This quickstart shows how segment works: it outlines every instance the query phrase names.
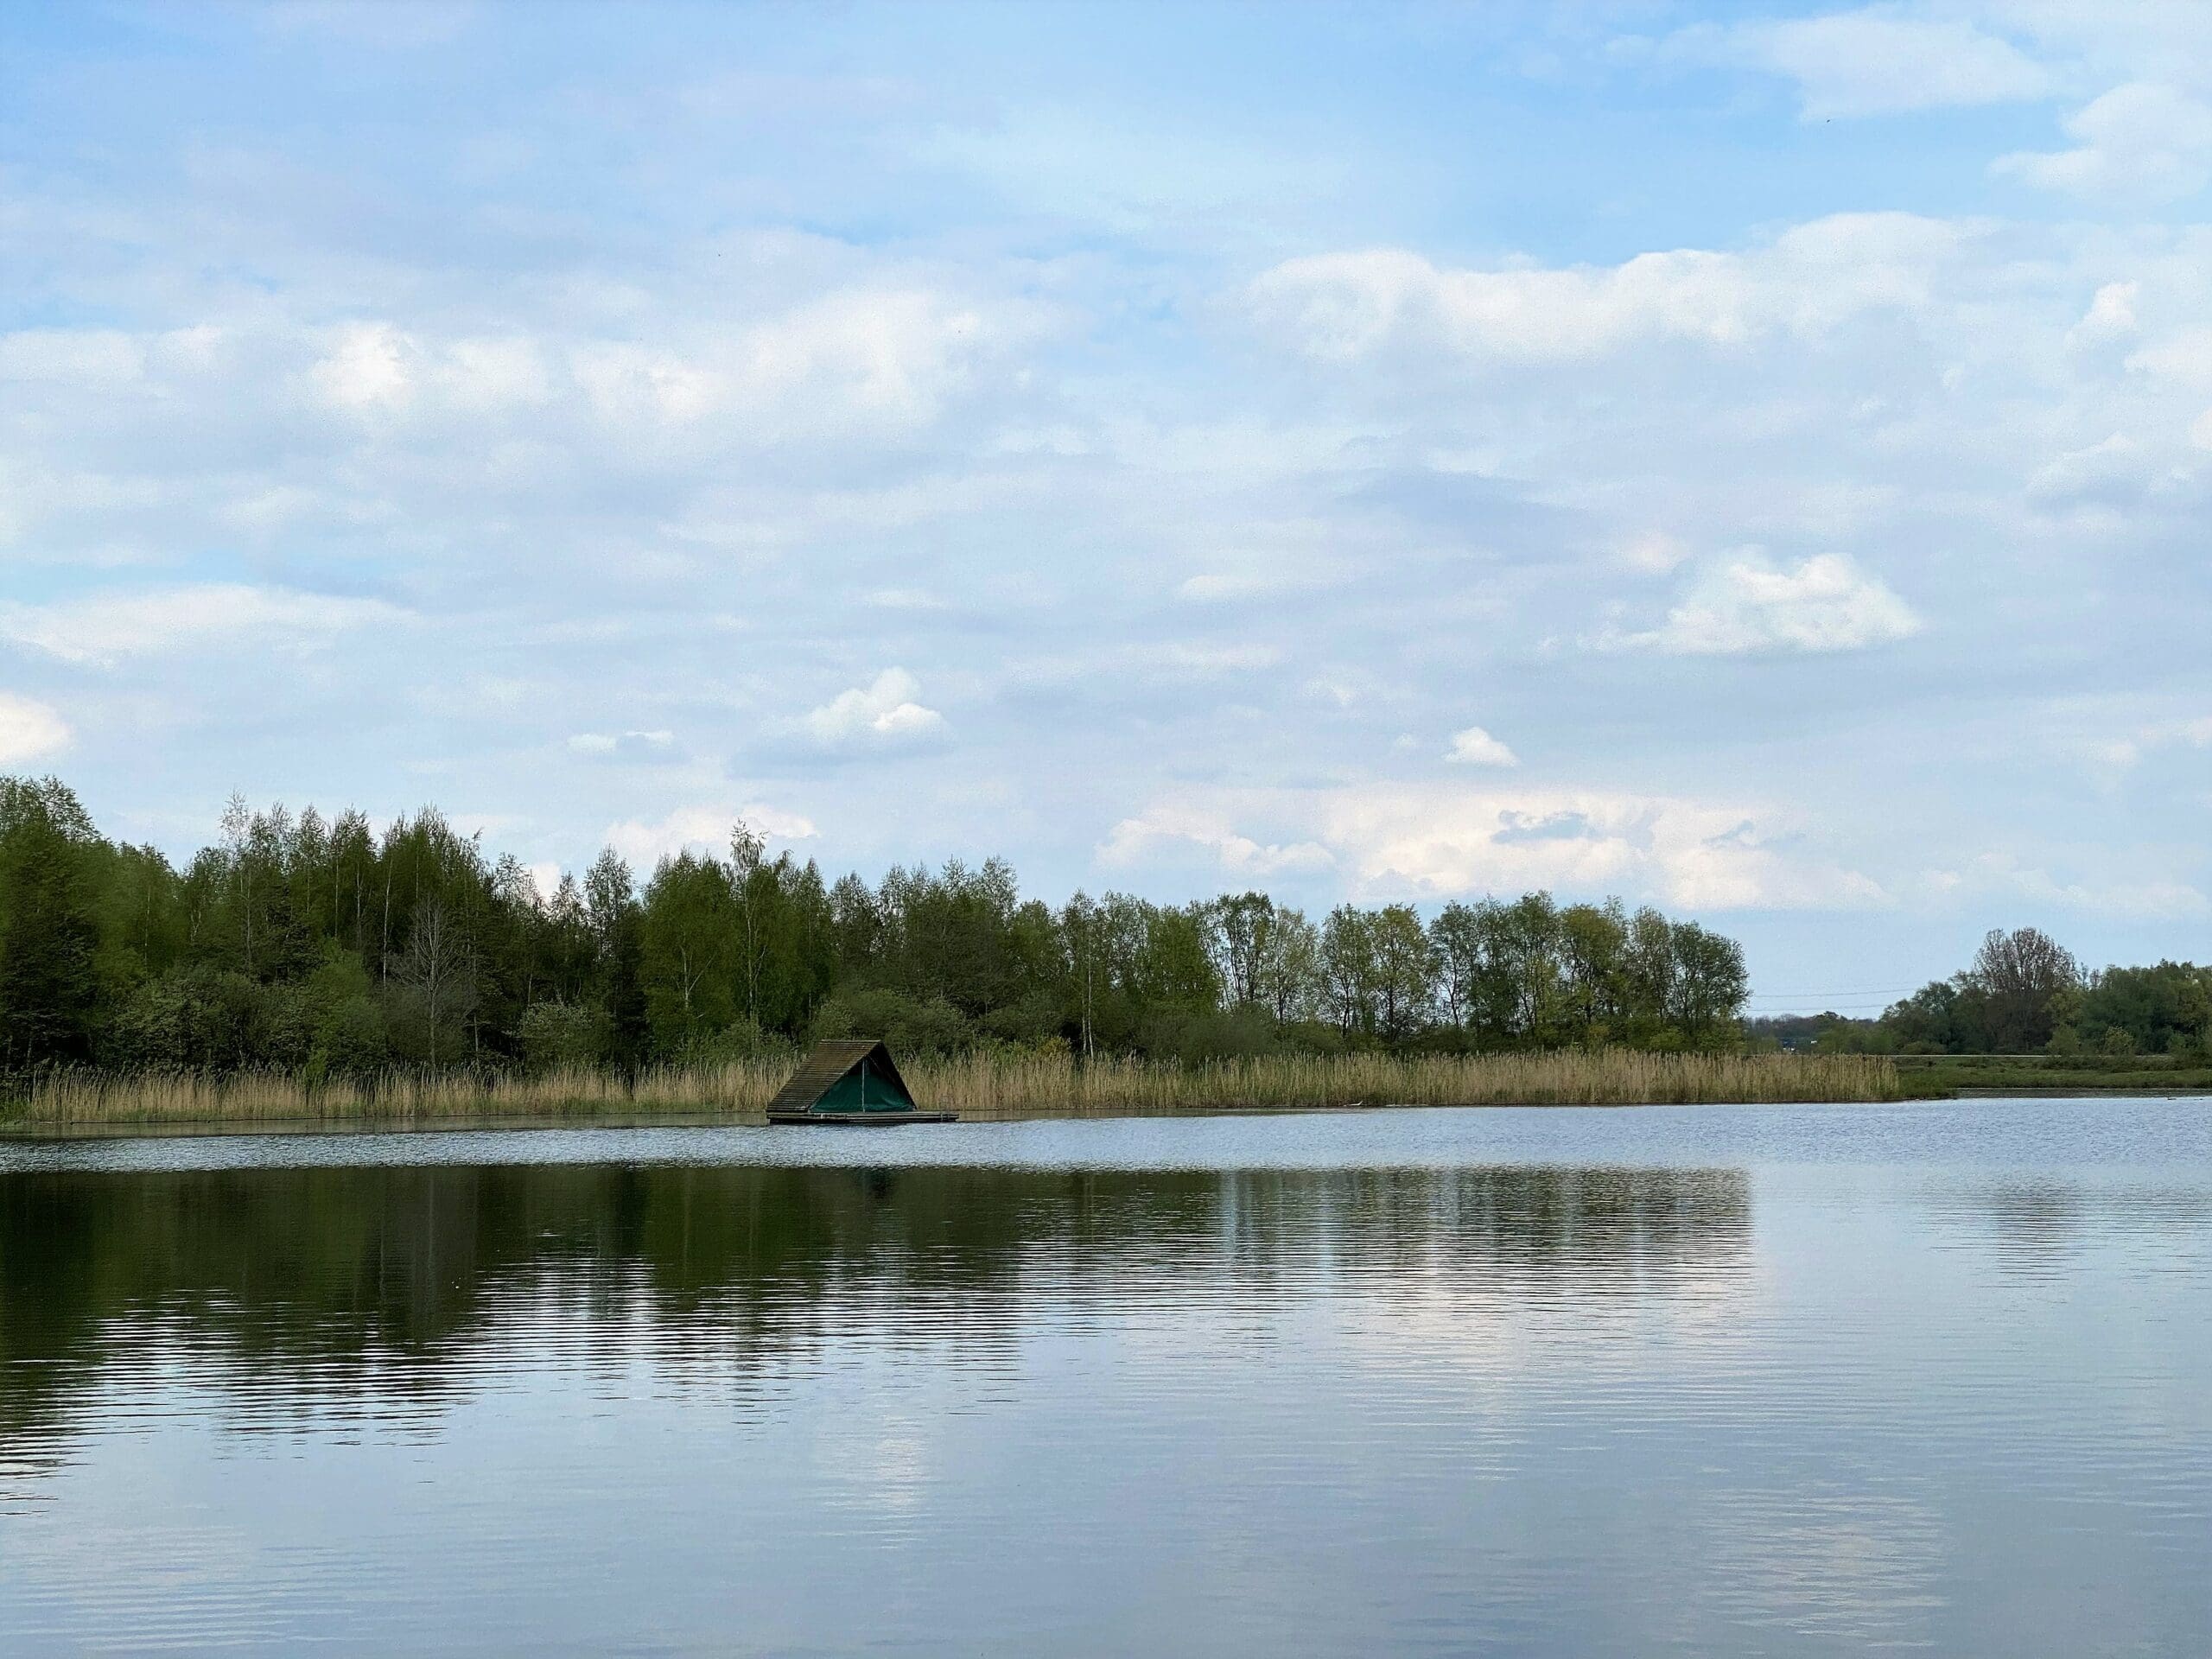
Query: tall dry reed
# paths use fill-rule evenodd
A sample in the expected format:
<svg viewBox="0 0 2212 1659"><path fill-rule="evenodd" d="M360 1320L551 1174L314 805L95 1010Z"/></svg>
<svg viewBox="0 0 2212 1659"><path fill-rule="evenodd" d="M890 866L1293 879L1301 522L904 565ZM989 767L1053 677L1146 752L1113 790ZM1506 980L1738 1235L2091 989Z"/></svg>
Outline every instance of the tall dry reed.
<svg viewBox="0 0 2212 1659"><path fill-rule="evenodd" d="M907 1077L923 1104L976 1120L1392 1105L1623 1104L1889 1101L1903 1097L1896 1070L1885 1058L1858 1056L1656 1054L1618 1050L1479 1056L1278 1056L1188 1066L1137 1059L1099 1058L1084 1065L1058 1055L984 1054L907 1065ZM369 1078L313 1081L286 1072L54 1072L36 1078L12 1121L21 1128L60 1130L149 1126L276 1124L423 1126L523 1121L615 1122L702 1116L756 1120L790 1070L785 1061L754 1060L708 1067L649 1069L634 1079L583 1067L534 1074L394 1071Z"/></svg>
<svg viewBox="0 0 2212 1659"><path fill-rule="evenodd" d="M1103 1059L1078 1067L1065 1057L977 1057L908 1068L916 1092L931 1105L982 1119L1033 1116L1132 1115L1181 1111L1402 1105L1601 1104L1893 1101L1903 1092L1887 1060L1859 1056L1680 1055L1611 1050L1474 1056L1398 1056L1381 1053L1270 1057L1186 1067L1135 1059Z"/></svg>

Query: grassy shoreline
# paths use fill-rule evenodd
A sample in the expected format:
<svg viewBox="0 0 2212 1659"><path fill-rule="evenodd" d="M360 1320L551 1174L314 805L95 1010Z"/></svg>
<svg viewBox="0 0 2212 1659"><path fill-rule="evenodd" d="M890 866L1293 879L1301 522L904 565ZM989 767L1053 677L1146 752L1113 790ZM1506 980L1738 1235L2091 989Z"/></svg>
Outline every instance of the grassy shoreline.
<svg viewBox="0 0 2212 1659"><path fill-rule="evenodd" d="M2212 1091L2212 1059L2171 1055L1910 1055L1896 1057L1896 1067L1906 1093L1916 1097L1969 1096L2136 1095L2163 1096Z"/></svg>
<svg viewBox="0 0 2212 1659"><path fill-rule="evenodd" d="M973 1121L1358 1108L1370 1106L1606 1105L1895 1101L1907 1095L1895 1067L1883 1057L1675 1054L1566 1052L1479 1056L1275 1057L1194 1066L1108 1058L1080 1066L1065 1056L981 1054L940 1061L918 1060L903 1068L922 1102ZM629 1081L613 1073L575 1069L534 1076L405 1073L313 1084L294 1074L259 1071L229 1074L61 1072L43 1077L0 1118L0 1129L20 1135L135 1132L258 1126L335 1129L688 1122L756 1122L790 1069L786 1061L752 1061L710 1067L652 1069Z"/></svg>

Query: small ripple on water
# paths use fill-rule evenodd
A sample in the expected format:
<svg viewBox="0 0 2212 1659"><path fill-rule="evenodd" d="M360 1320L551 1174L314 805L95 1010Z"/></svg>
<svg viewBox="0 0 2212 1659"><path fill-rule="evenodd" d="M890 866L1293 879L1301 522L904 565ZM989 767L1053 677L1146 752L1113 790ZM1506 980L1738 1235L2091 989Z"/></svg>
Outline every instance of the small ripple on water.
<svg viewBox="0 0 2212 1659"><path fill-rule="evenodd" d="M1493 1113L1020 1127L893 1142L900 1164L845 1165L857 1142L746 1132L377 1137L378 1143L1 1149L0 1623L18 1651L233 1645L826 1650L1758 1652L2166 1650L2212 1621L2196 1549L2212 1525L2212 1166L2200 1116L2069 1124L2042 1103L2007 1147L1980 1103L1955 1115Z"/></svg>

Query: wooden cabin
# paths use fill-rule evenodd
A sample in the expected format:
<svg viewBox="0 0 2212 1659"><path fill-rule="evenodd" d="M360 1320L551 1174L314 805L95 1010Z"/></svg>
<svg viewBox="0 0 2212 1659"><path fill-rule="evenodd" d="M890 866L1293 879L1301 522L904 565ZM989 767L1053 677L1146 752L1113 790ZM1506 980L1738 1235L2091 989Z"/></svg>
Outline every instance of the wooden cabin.
<svg viewBox="0 0 2212 1659"><path fill-rule="evenodd" d="M887 1126L901 1123L955 1122L957 1113L924 1110L917 1103L883 1041L861 1039L819 1042L767 1107L769 1122Z"/></svg>

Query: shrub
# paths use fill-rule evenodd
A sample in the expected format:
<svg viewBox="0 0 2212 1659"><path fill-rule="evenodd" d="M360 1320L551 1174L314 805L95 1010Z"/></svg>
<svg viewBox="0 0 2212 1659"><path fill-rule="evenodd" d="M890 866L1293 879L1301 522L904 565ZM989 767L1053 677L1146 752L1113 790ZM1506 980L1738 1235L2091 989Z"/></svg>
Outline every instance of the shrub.
<svg viewBox="0 0 2212 1659"><path fill-rule="evenodd" d="M850 988L834 995L823 1004L814 1021L813 1034L818 1039L859 1037L882 1039L899 1055L942 1055L963 1052L975 1047L976 1033L965 1018L942 996L924 1001L887 988Z"/></svg>
<svg viewBox="0 0 2212 1659"><path fill-rule="evenodd" d="M533 1071L542 1071L562 1066L588 1065L599 1058L605 1050L605 1020L600 1011L557 1001L535 1001L523 1012L516 1029L524 1063Z"/></svg>
<svg viewBox="0 0 2212 1659"><path fill-rule="evenodd" d="M346 997L325 1010L317 1027L315 1052L326 1071L359 1076L372 1073L389 1063L391 1048L382 1008L372 995L359 995Z"/></svg>

